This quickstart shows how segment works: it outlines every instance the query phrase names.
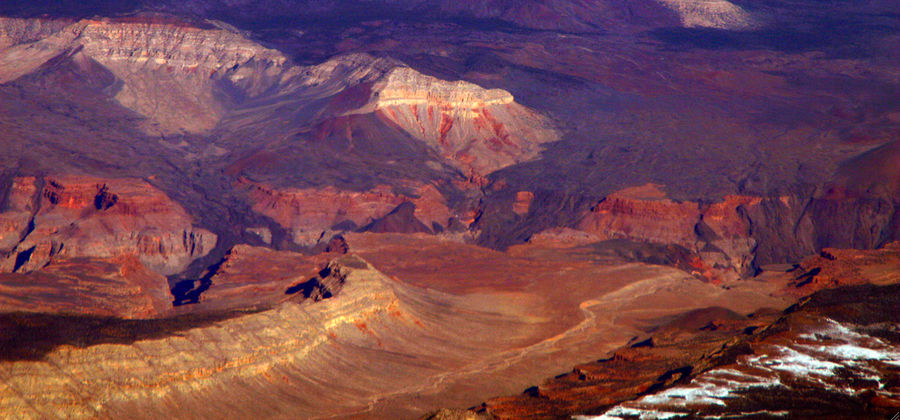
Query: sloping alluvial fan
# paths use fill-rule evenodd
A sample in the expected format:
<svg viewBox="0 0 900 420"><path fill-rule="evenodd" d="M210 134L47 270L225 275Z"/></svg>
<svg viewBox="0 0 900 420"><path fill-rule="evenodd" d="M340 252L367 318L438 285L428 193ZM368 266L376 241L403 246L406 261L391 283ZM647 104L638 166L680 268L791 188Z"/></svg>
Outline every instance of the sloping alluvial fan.
<svg viewBox="0 0 900 420"><path fill-rule="evenodd" d="M0 11L0 417L59 418L267 418L598 418L853 417L858 413L889 418L899 405L894 300L900 269L900 25L896 1L730 0L133 0L2 1Z"/></svg>

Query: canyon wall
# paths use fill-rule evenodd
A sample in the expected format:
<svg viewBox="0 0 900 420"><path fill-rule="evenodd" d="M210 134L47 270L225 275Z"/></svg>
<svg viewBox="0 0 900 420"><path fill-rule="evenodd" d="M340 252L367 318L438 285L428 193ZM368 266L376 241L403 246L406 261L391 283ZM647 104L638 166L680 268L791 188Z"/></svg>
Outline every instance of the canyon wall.
<svg viewBox="0 0 900 420"><path fill-rule="evenodd" d="M0 216L7 227L3 237L5 258L0 263L3 271L26 272L42 268L57 258L75 258L79 257L110 258L128 255L136 257L150 269L164 275L182 272L194 259L204 256L215 246L217 238L214 233L193 226L193 218L178 204L145 181L134 179L108 179L69 175L67 176L26 177L14 179L7 209Z"/></svg>

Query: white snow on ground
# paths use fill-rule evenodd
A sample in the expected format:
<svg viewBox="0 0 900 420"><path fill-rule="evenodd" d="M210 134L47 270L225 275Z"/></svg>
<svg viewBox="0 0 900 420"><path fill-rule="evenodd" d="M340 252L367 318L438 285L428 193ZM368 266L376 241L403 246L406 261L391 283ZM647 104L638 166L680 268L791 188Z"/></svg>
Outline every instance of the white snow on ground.
<svg viewBox="0 0 900 420"><path fill-rule="evenodd" d="M812 355L799 352L789 347L774 346L775 353L749 358L746 363L747 365L760 368L766 370L773 370L784 371L796 376L817 379L815 376L832 376L835 369L841 367L840 364L820 359Z"/></svg>
<svg viewBox="0 0 900 420"><path fill-rule="evenodd" d="M785 382L803 384L852 395L858 390L834 385L834 376L839 369L842 373L878 382L878 389L883 389L883 383L877 366L885 364L900 366L900 349L877 338L853 330L847 326L829 319L825 323L809 333L798 335L802 342L785 346L773 345L756 352L765 354L739 358L736 368L729 368L710 370L693 379L689 384L670 388L659 393L642 397L636 400L623 403L598 416L575 416L581 420L609 420L636 416L642 420L671 419L698 413L705 408L726 408L730 399L739 398L738 392L758 388L788 388ZM705 416L710 419L727 418L764 414L775 416L786 416L787 412L767 412L736 412L725 415Z"/></svg>
<svg viewBox="0 0 900 420"><path fill-rule="evenodd" d="M619 420L625 417L630 417L637 416L642 420L663 420L674 419L687 416L683 413L678 413L659 411L647 411L639 409L618 406L599 416L576 416L572 418L575 420Z"/></svg>

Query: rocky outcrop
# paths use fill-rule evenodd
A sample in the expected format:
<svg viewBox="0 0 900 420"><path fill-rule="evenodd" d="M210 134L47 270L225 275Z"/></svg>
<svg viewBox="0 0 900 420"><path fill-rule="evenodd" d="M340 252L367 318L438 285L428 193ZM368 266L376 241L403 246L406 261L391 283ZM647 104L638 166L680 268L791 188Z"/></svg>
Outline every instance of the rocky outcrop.
<svg viewBox="0 0 900 420"><path fill-rule="evenodd" d="M579 225L580 228L605 238L616 238L623 237L641 240L653 240L663 243L691 243L695 238L694 227L700 219L700 209L696 202L677 202L667 199L664 192L660 190L661 185L649 184L644 186L627 189L611 194L597 204Z"/></svg>
<svg viewBox="0 0 900 420"><path fill-rule="evenodd" d="M129 255L137 258L153 271L165 275L177 273L185 269L194 259L204 256L215 246L217 238L213 233L193 226L191 216L178 204L145 181L134 179L106 179L72 175L66 176L48 176L38 180L31 178L19 178L14 183L10 203L20 202L0 217L17 220L20 238L0 265L4 271L27 272L42 268L55 259L84 257L101 258L112 258ZM29 204L22 204L22 197L38 187L37 181L41 185L39 197L33 203L30 211L34 211L30 221L20 215L29 210Z"/></svg>
<svg viewBox="0 0 900 420"><path fill-rule="evenodd" d="M896 186L897 174L882 173L892 166L884 163L871 165L850 161L826 186L773 197L729 195L714 203L679 202L669 199L659 185L653 184L625 189L609 195L593 207L578 224L577 228L600 240L620 238L641 241L680 245L701 256L706 266L745 276L756 273L761 265L794 262L827 247L872 249L896 239L899 216ZM861 172L852 168L866 167L871 169Z"/></svg>
<svg viewBox="0 0 900 420"><path fill-rule="evenodd" d="M797 297L805 296L824 289L832 289L845 286L854 286L864 284L886 285L900 283L900 273L897 269L900 264L900 243L894 242L873 250L864 250L825 248L817 255L809 257L796 264L780 277L785 284L780 293Z"/></svg>
<svg viewBox="0 0 900 420"><path fill-rule="evenodd" d="M326 269L329 261L341 254L338 250L309 256L291 252L271 250L267 248L244 245L238 245L230 249L222 261L215 266L212 272L193 285L194 295L188 291L181 294L188 299L176 303L185 303L193 297L197 304L185 309L194 313L222 311L234 308L267 308L288 299L297 292L294 288L298 285L319 277L319 273Z"/></svg>
<svg viewBox="0 0 900 420"><path fill-rule="evenodd" d="M475 411L491 418L517 419L540 418L569 418L576 414L594 411L598 408L633 399L643 394L651 393L685 380L698 370L708 367L710 363L704 359L706 354L714 352L747 329L752 330L774 321L774 314L762 313L746 317L721 308L710 308L692 311L677 317L649 335L633 338L629 344L607 354L599 360L575 366L572 370L548 380L517 395L493 398L481 404Z"/></svg>
<svg viewBox="0 0 900 420"><path fill-rule="evenodd" d="M243 185L247 190L248 197L254 204L254 210L271 218L284 227L292 232L294 242L301 245L310 246L322 241L327 241L331 236L330 232L353 231L366 226L385 216L405 202L414 204L413 216L431 230L433 226L447 227L452 214L440 192L432 185L416 185L415 195L398 193L391 187L383 186L367 191L353 191L341 190L333 187L298 189L277 189L260 184L244 181Z"/></svg>
<svg viewBox="0 0 900 420"><path fill-rule="evenodd" d="M702 358L704 369L694 369L691 379L683 378L658 392L614 406L598 417L582 416L586 419L600 418L605 419L666 416L701 416L709 412L724 417L760 416L773 418L782 416L813 417L825 413L836 418L881 417L893 415L900 404L900 387L897 382L896 366L900 361L897 336L892 331L899 319L891 308L898 303L897 294L899 288L895 285L882 287L864 286L850 287L819 292L791 308L776 322L745 338L736 338L723 345L721 349Z"/></svg>
<svg viewBox="0 0 900 420"><path fill-rule="evenodd" d="M425 142L469 176L482 176L507 166L535 158L541 150L541 144L558 140L559 136L548 119L531 110L516 103L509 92L498 89L486 89L464 81L445 81L419 73L407 67L397 67L389 71L372 85L370 101L352 113L375 111L382 118L414 137Z"/></svg>
<svg viewBox="0 0 900 420"><path fill-rule="evenodd" d="M542 144L558 140L560 135L551 120L534 110L517 103L509 92L501 89L488 89L462 80L448 81L424 74L399 61L362 54L347 54L334 57L318 65L296 68L297 75L284 83L278 96L279 101L295 101L300 109L318 101L323 103L316 129L319 134L333 130L356 131L345 127L348 121L374 116L393 137L408 136L421 142L464 174L483 183L485 175L502 168L535 158L542 149ZM310 118L294 109L283 109L289 113L297 113L297 118ZM270 102L263 102L263 106L271 107Z"/></svg>
<svg viewBox="0 0 900 420"><path fill-rule="evenodd" d="M56 56L71 54L99 63L116 77L116 83L106 87L120 104L146 117L149 122L142 127L152 134L166 134L176 132L202 132L214 128L235 98L230 95L240 92L239 96L257 94L279 81L287 59L279 53L254 43L232 29L215 27L209 24L199 25L172 17L150 16L116 19L82 20L63 27L53 21L8 19L0 22L0 33L5 34L7 41L0 40L0 82L6 82L30 73ZM46 25L52 29L42 30Z"/></svg>
<svg viewBox="0 0 900 420"><path fill-rule="evenodd" d="M577 226L600 240L621 239L680 245L701 256L705 267L729 270L732 276L752 274L755 270L753 263L756 241L751 235L749 221L746 217L747 208L759 205L762 200L754 197L728 196L721 202L705 205L694 202L677 202L667 198L660 185L650 184L644 186L630 188L611 194L594 206Z"/></svg>

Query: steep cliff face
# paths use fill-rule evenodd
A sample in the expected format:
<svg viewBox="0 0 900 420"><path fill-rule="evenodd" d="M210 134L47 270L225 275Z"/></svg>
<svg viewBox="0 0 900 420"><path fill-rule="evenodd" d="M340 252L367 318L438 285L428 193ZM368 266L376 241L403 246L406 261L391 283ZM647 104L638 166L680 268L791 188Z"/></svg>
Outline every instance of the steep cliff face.
<svg viewBox="0 0 900 420"><path fill-rule="evenodd" d="M314 245L319 242L330 240L331 234L346 230L353 231L368 225L386 215L406 201L415 205L414 217L430 229L437 225L441 230L447 227L453 214L447 206L446 200L433 185L417 185L414 194L402 194L387 186L382 186L366 191L353 191L341 190L333 187L298 189L276 189L260 184L244 182L247 193L254 205L254 210L271 218L282 226L291 231L294 242L301 245Z"/></svg>
<svg viewBox="0 0 900 420"><path fill-rule="evenodd" d="M756 241L751 235L749 222L744 215L746 209L759 205L761 199L752 197L728 196L724 201L706 205L693 202L677 202L667 198L660 185L649 184L623 190L610 195L598 203L578 224L578 228L594 235L598 240L617 239L628 239L638 241L680 245L702 257L705 267L730 270L731 276L752 274L755 269L753 263Z"/></svg>
<svg viewBox="0 0 900 420"><path fill-rule="evenodd" d="M856 248L869 249L879 247L897 238L898 218L898 176L894 163L898 147L892 143L846 162L829 183L819 188L807 188L775 197L761 197L730 195L720 201L707 204L692 202L676 202L667 198L659 185L651 184L626 189L609 195L592 208L576 226L600 240L622 238L640 241L680 245L699 254L709 266L732 269L735 273L745 276L755 273L762 264L794 262L825 247Z"/></svg>
<svg viewBox="0 0 900 420"><path fill-rule="evenodd" d="M397 67L372 85L371 101L360 110L372 109L389 122L398 126L411 135L425 142L469 176L482 176L507 166L532 159L539 154L541 144L559 139L549 120L531 110L516 103L511 93L498 89L485 89L464 81L448 82L424 75L406 67Z"/></svg>
<svg viewBox="0 0 900 420"><path fill-rule="evenodd" d="M215 312L237 307L252 307L265 308L306 293L311 293L315 283L330 274L327 265L333 259L339 257L340 253L332 251L309 256L285 251L275 251L267 248L244 245L238 245L229 250L224 259L214 267L207 279L195 285L193 293L189 292L184 293L185 302L196 298L197 305L188 309L192 312Z"/></svg>
<svg viewBox="0 0 900 420"><path fill-rule="evenodd" d="M659 185L649 184L644 186L626 189L612 194L597 204L580 224L581 228L609 239L623 237L644 240L657 240L658 242L687 244L695 240L694 227L699 220L700 210L697 203L688 202L680 203L667 199L664 192L659 189Z"/></svg>
<svg viewBox="0 0 900 420"><path fill-rule="evenodd" d="M0 41L0 82L10 81L29 73L58 55L77 53L100 64L115 75L117 81L106 88L120 104L148 118L143 128L154 135L178 132L204 132L214 127L232 104L243 96L256 94L278 82L287 59L279 53L256 44L233 30L193 24L173 18L148 16L139 18L108 20L82 20L60 28L57 21L7 19L0 22L6 41Z"/></svg>
<svg viewBox="0 0 900 420"><path fill-rule="evenodd" d="M4 16L0 18L0 50L19 44L34 42L56 33L72 23L70 20L62 19L30 19L12 18Z"/></svg>
<svg viewBox="0 0 900 420"><path fill-rule="evenodd" d="M486 89L466 81L447 81L423 74L398 61L361 54L350 54L335 57L319 65L300 68L297 76L285 84L284 91L291 93L278 96L282 100L294 100L302 97L307 103L318 100L326 102L318 117L341 121L373 114L389 126L423 143L468 177L481 178L498 169L535 158L541 150L541 144L558 140L560 135L549 119L532 110L517 103L509 92L501 89ZM318 129L323 130L338 124L325 121Z"/></svg>
<svg viewBox="0 0 900 420"><path fill-rule="evenodd" d="M216 244L216 234L192 226L192 218L183 208L161 192L144 181L133 179L105 179L82 176L48 176L40 179L20 178L14 182L13 198L38 188L41 194L29 205L20 205L4 213L4 218L15 218L20 238L0 266L5 271L25 272L45 267L52 259L83 257L110 258L125 255L135 256L152 270L165 275L181 272L193 260L207 254ZM31 207L33 213L28 221L22 217Z"/></svg>

